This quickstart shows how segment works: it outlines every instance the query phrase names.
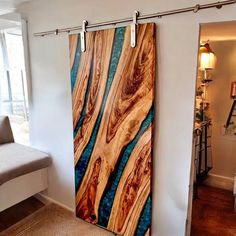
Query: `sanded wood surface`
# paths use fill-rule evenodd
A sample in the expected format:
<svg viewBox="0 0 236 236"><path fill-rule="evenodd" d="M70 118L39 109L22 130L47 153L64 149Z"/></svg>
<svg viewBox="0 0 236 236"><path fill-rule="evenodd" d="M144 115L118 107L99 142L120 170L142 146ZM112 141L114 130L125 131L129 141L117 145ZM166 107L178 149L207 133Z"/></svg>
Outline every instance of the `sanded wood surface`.
<svg viewBox="0 0 236 236"><path fill-rule="evenodd" d="M73 122L74 128L80 118L82 109L83 108L84 100L86 92L86 89L88 85L88 79L90 75L90 68L92 65L92 60L94 45L94 33L89 33L86 38L87 48L86 52L81 55L80 66L79 64L79 69L76 80L75 85L73 92Z"/></svg>
<svg viewBox="0 0 236 236"><path fill-rule="evenodd" d="M133 151L131 155L124 171L121 178L120 183L117 189L116 194L111 213L108 226L109 230L123 234L127 231L128 232L134 234L137 225L133 223L138 221L137 217L141 214L142 209L143 208L139 207L144 205L147 199L150 192L151 165L151 126L148 129L140 139Z"/></svg>
<svg viewBox="0 0 236 236"><path fill-rule="evenodd" d="M74 142L75 152L75 164L78 160L80 158L81 154L88 142L92 132L100 110L103 99L106 84L107 80L109 65L113 39L115 30L113 29L109 30L96 32L96 37L94 42L95 48L94 47L93 64L93 70L92 79L89 90L88 94L88 98L85 115L83 123L81 127L78 131L75 138Z"/></svg>
<svg viewBox="0 0 236 236"><path fill-rule="evenodd" d="M72 35L70 37L71 75L72 87L75 164L76 199L76 212L77 216L91 223L100 225L120 235L149 235L151 220L151 181L153 134L153 105L154 101L156 52L155 44L155 24L143 24L137 26L137 45L134 49L130 45L130 27L90 32L86 34L86 53L78 54L79 37Z"/></svg>

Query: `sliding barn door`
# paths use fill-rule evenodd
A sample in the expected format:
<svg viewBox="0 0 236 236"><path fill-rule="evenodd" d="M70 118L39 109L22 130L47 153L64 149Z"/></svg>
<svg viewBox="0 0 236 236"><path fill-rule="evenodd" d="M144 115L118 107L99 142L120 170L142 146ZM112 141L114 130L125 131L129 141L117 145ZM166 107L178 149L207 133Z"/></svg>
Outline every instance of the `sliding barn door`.
<svg viewBox="0 0 236 236"><path fill-rule="evenodd" d="M155 34L155 24L142 24L137 26L137 45L134 49L130 45L130 27L123 27L86 33L86 52L82 53L80 47L80 38L78 34L69 37L70 47L71 80L73 104L74 148L75 179L76 193L76 216L84 220L103 227L119 235L150 235L151 217L151 188L153 135L155 67L156 63Z"/></svg>

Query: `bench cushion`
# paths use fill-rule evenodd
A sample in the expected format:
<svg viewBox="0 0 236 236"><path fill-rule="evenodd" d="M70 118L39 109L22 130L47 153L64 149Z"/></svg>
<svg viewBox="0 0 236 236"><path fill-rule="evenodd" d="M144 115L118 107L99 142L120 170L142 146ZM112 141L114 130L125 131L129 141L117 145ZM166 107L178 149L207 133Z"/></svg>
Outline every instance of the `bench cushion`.
<svg viewBox="0 0 236 236"><path fill-rule="evenodd" d="M42 169L48 167L51 163L51 159L48 154L39 151L29 147L14 143L7 143L9 144L4 144L0 145L0 185L10 180L28 173Z"/></svg>
<svg viewBox="0 0 236 236"><path fill-rule="evenodd" d="M10 119L6 116L0 116L0 144L9 143L14 142L13 134L11 128L9 120Z"/></svg>

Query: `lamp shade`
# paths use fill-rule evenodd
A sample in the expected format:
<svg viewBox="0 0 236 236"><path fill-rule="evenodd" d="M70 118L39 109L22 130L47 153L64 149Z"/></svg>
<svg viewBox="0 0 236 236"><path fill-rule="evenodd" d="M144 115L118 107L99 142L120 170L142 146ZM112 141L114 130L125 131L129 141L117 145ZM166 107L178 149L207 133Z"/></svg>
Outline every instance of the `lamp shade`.
<svg viewBox="0 0 236 236"><path fill-rule="evenodd" d="M211 49L208 43L205 44L200 46L200 54L199 52L200 58L200 69L205 70L210 70L215 69L216 63L216 58L215 54Z"/></svg>

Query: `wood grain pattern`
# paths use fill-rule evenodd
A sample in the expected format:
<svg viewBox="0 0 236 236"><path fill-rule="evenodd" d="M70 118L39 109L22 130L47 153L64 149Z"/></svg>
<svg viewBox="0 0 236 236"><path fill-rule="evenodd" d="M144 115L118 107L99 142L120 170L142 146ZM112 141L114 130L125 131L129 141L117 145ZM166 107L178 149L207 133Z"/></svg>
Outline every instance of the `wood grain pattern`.
<svg viewBox="0 0 236 236"><path fill-rule="evenodd" d="M86 88L88 84L88 79L90 74L90 70L92 62L93 51L94 47L94 32L88 32L86 36L86 42L87 48L86 52L82 54L79 69L72 96L73 106L73 127L75 128L77 123L80 118L81 113L83 106L86 90Z"/></svg>
<svg viewBox="0 0 236 236"><path fill-rule="evenodd" d="M88 33L86 38L87 48L86 53L81 55L78 72L73 92L73 113L76 180L76 212L77 216L93 224L99 224L120 235L145 235L150 227L150 221L151 214L149 210L150 204L148 200L151 190L151 170L153 125L152 124L153 117L154 87L156 57L155 40L155 24L144 24L137 27L137 45L134 49L130 47L130 27L98 31L94 33ZM71 66L75 61L75 42L79 38L71 37L70 47L71 53Z"/></svg>
<svg viewBox="0 0 236 236"><path fill-rule="evenodd" d="M90 163L80 188L77 194L77 204L79 203L83 194L86 190L88 182L92 173L93 168L98 157L102 157L102 163L96 195L95 206L94 206L96 217L98 213L98 206L102 195L107 184L108 178L113 170L122 149L126 144L132 140L139 129L142 121L146 116L152 105L154 83L153 58L148 51L153 48L153 44L146 42L147 46L143 47L143 38L149 36L146 30L146 25L141 25L138 36L139 40L135 49L131 48L129 43L130 39L130 32L128 29L126 32L122 54L120 60L122 63L119 64L117 70L107 101L105 111L97 137L93 152L90 161ZM127 84L136 85L134 82L142 79L142 83L139 82L139 86L134 91L133 95L125 99L128 88L126 91ZM134 72L139 66L146 69L139 70L141 76L134 76ZM113 120L120 124L117 130L118 125L114 125ZM130 107L129 113L126 110ZM94 222L97 223L97 216ZM115 133L117 138L113 138ZM120 109L120 107L125 108L125 109ZM133 117L138 118L140 119L134 119ZM147 50L144 52L141 50ZM126 131L124 136L124 130ZM124 94L121 95L122 91Z"/></svg>
<svg viewBox="0 0 236 236"><path fill-rule="evenodd" d="M86 109L86 111L83 123L76 136L74 141L75 157L75 165L80 157L84 149L88 142L92 132L100 110L104 94L108 73L110 59L113 41L115 30L111 29L112 30L100 31L96 32L94 45L94 56L93 63L94 67L93 70L92 81L90 87Z"/></svg>
<svg viewBox="0 0 236 236"><path fill-rule="evenodd" d="M95 162L95 164L93 168L92 174L89 180L86 190L83 195L80 201L77 206L76 210L77 214L78 217L85 218L88 222L92 222L94 221L96 217L95 214L94 205L97 188L98 182L98 178L100 173L101 167L101 158L99 157Z"/></svg>
<svg viewBox="0 0 236 236"><path fill-rule="evenodd" d="M112 231L122 235L126 235L124 231L134 234L136 227L137 226L129 222L136 222L138 221L137 217L141 214L142 208L139 206L143 206L150 192L151 170L151 157L152 135L151 131L152 127L150 126L140 139L133 151L131 155L124 171L118 187L112 209L108 226L108 229Z"/></svg>

